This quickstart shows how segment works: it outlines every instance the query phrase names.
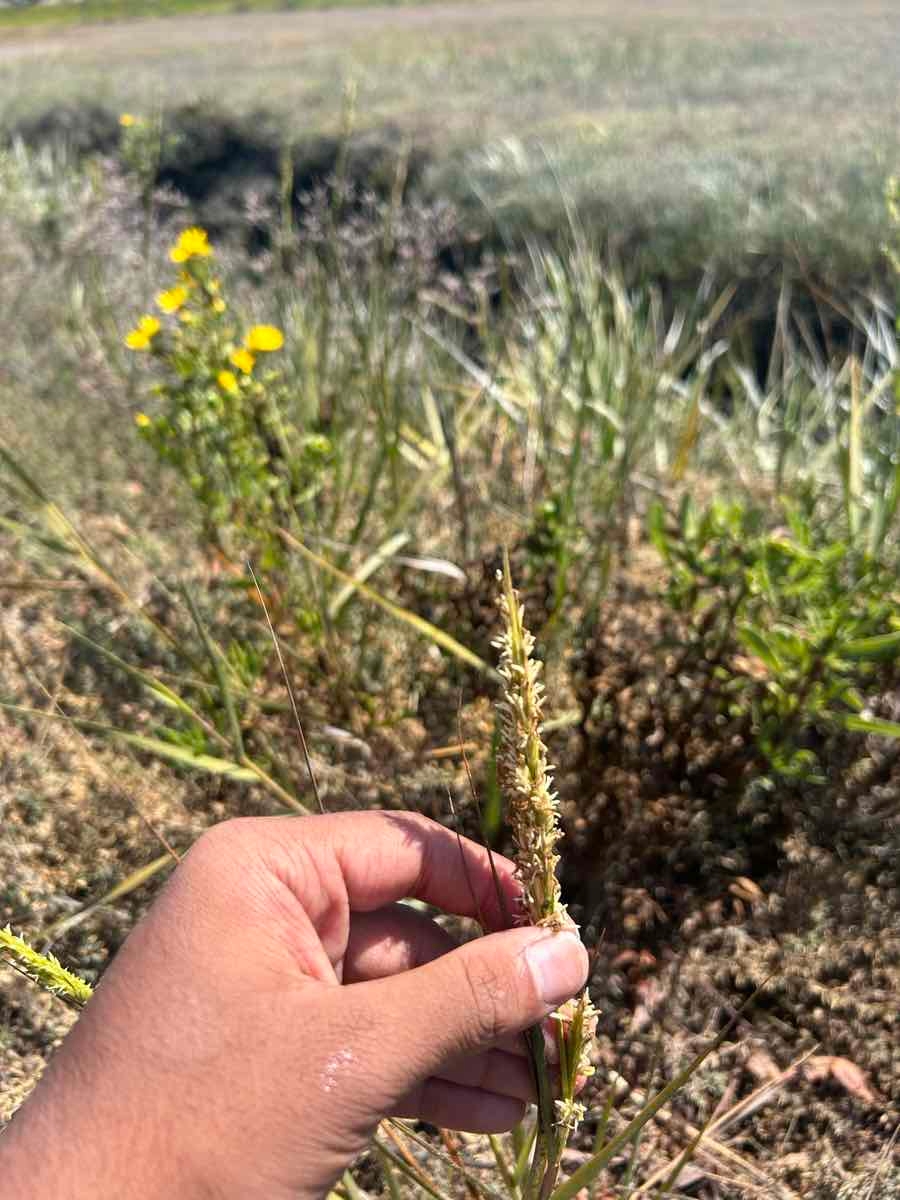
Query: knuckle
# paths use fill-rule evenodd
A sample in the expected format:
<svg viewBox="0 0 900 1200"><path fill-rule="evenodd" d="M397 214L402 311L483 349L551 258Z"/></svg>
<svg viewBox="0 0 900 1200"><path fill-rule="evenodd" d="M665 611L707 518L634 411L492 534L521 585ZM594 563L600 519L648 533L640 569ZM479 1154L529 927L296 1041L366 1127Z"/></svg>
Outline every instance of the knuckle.
<svg viewBox="0 0 900 1200"><path fill-rule="evenodd" d="M484 1045L497 1040L509 1026L509 1016L515 1006L515 984L509 972L504 970L499 964L481 956L463 957L462 964L466 990L472 1016L471 1028L473 1044Z"/></svg>
<svg viewBox="0 0 900 1200"><path fill-rule="evenodd" d="M193 845L185 861L193 874L199 873L206 874L218 872L224 864L230 864L236 855L245 854L252 837L251 829L252 821L247 818L235 818L213 825L203 833Z"/></svg>

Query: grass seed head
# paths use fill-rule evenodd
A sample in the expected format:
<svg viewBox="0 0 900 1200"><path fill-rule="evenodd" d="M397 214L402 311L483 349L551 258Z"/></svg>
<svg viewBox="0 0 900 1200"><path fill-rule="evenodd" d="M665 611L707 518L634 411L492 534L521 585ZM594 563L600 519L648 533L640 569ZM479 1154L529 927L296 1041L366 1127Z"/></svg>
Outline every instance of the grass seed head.
<svg viewBox="0 0 900 1200"><path fill-rule="evenodd" d="M92 995L92 988L86 982L64 968L53 955L41 955L8 927L0 930L0 958L5 957L26 976L46 990L80 1008L84 1006Z"/></svg>
<svg viewBox="0 0 900 1200"><path fill-rule="evenodd" d="M534 638L524 625L524 610L511 581L508 559L498 574L501 589L498 601L504 630L494 644L502 652L499 670L505 684L499 706L501 742L497 761L498 777L506 805L507 817L515 845L515 856L523 894L524 918L532 925L559 928L569 923L556 874L559 856L555 848L561 836L556 795L552 789L552 776L540 730L544 688L539 678L541 664L533 658Z"/></svg>

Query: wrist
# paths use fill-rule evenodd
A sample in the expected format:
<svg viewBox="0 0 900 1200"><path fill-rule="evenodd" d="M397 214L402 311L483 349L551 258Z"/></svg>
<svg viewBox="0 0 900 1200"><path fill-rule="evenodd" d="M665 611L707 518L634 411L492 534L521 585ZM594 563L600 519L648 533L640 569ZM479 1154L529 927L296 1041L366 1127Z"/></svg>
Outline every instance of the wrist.
<svg viewBox="0 0 900 1200"><path fill-rule="evenodd" d="M90 1083L85 1079L79 1095L67 1095L66 1080L46 1078L0 1136L0 1172L3 1200L41 1200L59 1194L64 1180L66 1200L103 1200L132 1195L137 1200L208 1200L208 1193L183 1169L173 1142L154 1148L150 1131L121 1111L105 1113L92 1094Z"/></svg>

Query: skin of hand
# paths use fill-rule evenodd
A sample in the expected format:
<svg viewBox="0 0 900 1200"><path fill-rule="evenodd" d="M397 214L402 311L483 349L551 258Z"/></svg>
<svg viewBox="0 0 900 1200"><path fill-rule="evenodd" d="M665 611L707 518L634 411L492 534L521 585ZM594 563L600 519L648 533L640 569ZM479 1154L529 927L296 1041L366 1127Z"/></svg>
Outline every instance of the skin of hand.
<svg viewBox="0 0 900 1200"><path fill-rule="evenodd" d="M520 1120L534 1091L519 1035L583 988L588 970L588 957L576 933L504 926L519 894L511 862L494 855L502 904L485 849L424 818L404 813L366 812L295 818L252 818L224 822L201 837L121 950L33 1094L0 1138L0 1172L5 1200L108 1198L203 1200L302 1200L324 1196L385 1115L413 1116L449 1128L498 1133ZM447 912L481 919L492 933L459 946L425 913L397 902L414 897Z"/></svg>

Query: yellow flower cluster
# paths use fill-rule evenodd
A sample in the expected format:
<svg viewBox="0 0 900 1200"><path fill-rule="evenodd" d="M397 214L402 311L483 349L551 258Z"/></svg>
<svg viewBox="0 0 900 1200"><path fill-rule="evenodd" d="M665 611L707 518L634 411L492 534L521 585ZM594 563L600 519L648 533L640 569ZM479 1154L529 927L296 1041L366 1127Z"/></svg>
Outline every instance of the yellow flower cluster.
<svg viewBox="0 0 900 1200"><path fill-rule="evenodd" d="M119 125L124 128L131 128L139 124L140 124L140 118L130 113L126 112L121 114L119 121Z"/></svg>
<svg viewBox="0 0 900 1200"><path fill-rule="evenodd" d="M229 355L229 362L245 377L250 377L257 361L256 354L274 352L282 348L284 341L283 333L276 327L269 325L255 325L249 330L243 346L236 349ZM218 373L217 381L222 390L229 394L234 394L239 390L240 381L233 371L226 369Z"/></svg>
<svg viewBox="0 0 900 1200"><path fill-rule="evenodd" d="M156 304L161 312L170 316L176 315L183 325L198 325L203 315L195 302L202 296L209 310L218 315L226 311L227 304L220 294L221 286L219 279L211 278L202 261L213 257L214 252L206 231L198 227L192 227L183 231L169 253L170 260L181 265L177 285L157 293ZM259 354L276 352L284 346L284 336L281 330L272 325L260 324L250 327L242 345L225 347L229 365L215 372L216 383L223 392L232 396L240 390L242 380L251 376ZM136 352L150 349L161 328L159 319L145 314L125 339L127 346ZM153 422L143 413L138 413L135 419L139 427L148 428ZM133 124L137 119L123 113L122 125Z"/></svg>

